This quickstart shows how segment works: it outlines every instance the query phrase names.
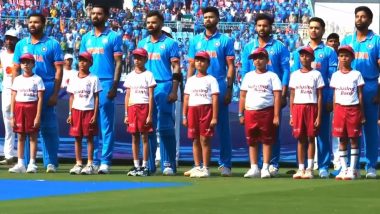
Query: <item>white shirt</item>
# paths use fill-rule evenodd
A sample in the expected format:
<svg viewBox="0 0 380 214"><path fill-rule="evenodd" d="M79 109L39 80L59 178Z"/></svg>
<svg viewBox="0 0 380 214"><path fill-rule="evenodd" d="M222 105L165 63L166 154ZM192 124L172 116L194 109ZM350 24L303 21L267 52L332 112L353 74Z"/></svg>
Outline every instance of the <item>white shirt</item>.
<svg viewBox="0 0 380 214"><path fill-rule="evenodd" d="M356 70L352 70L348 73L342 73L339 69L337 72L333 73L330 83L330 87L334 88L335 102L336 103L342 105L354 105L359 104L358 94L357 87L360 86L364 85L364 80L360 72Z"/></svg>
<svg viewBox="0 0 380 214"><path fill-rule="evenodd" d="M81 78L77 75L73 75L70 79L69 83L67 86L67 92L71 93L75 96L74 97L72 105L72 108L83 111L86 110L91 110L95 109L94 94L100 92L102 89L100 82L97 76L91 74L91 73L85 77Z"/></svg>
<svg viewBox="0 0 380 214"><path fill-rule="evenodd" d="M37 101L38 99L38 92L40 91L44 91L45 89L42 79L38 75L34 74L32 75L34 76L27 77L23 75L20 75L15 78L11 87L12 91L16 91L17 93L15 99L15 101L20 102L30 102Z"/></svg>
<svg viewBox="0 0 380 214"><path fill-rule="evenodd" d="M148 104L149 102L149 89L150 87L154 87L156 86L156 82L154 78L152 73L149 71L145 71L141 73L137 73L133 70L132 72L128 74L124 82L123 86L128 89L130 89L130 94L128 104L130 106L136 104Z"/></svg>
<svg viewBox="0 0 380 214"><path fill-rule="evenodd" d="M69 70L63 69L63 75L62 79L61 88L66 88L69 82L71 77L73 76L77 76L78 75L78 71L73 69L71 70Z"/></svg>
<svg viewBox="0 0 380 214"><path fill-rule="evenodd" d="M270 71L260 74L255 71L251 71L246 74L242 82L241 89L239 89L243 91L247 91L245 105L245 109L250 110L258 110L273 106L274 106L274 91L281 91L282 87L281 82L278 76L274 73Z"/></svg>
<svg viewBox="0 0 380 214"><path fill-rule="evenodd" d="M1 71L3 75L3 80L2 85L4 89L10 89L12 85L12 74L13 62L13 58L14 54L12 53L8 53L7 50L3 50L0 54L1 70Z"/></svg>
<svg viewBox="0 0 380 214"><path fill-rule="evenodd" d="M217 81L213 76L209 75L208 75L201 77L197 77L197 75L194 75L188 79L186 84L185 87L184 93L189 95L189 101L188 105L191 106L196 106L208 104L212 104L212 95L217 94L219 94L219 86Z"/></svg>
<svg viewBox="0 0 380 214"><path fill-rule="evenodd" d="M308 104L312 103L316 104L317 102L317 89L324 87L324 82L322 76L320 72L316 70L312 70L308 72L304 73L299 69L299 70L293 72L290 77L289 87L295 90L294 100L293 103L296 104Z"/></svg>

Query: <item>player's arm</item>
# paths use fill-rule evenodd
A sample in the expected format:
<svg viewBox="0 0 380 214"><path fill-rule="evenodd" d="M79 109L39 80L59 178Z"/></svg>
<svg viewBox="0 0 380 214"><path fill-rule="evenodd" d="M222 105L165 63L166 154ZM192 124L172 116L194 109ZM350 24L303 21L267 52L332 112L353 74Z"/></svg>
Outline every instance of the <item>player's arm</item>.
<svg viewBox="0 0 380 214"><path fill-rule="evenodd" d="M282 92L280 91L274 91L274 116L273 123L275 126L279 126L280 120L280 112L282 101L281 103L282 99L282 94L281 96Z"/></svg>
<svg viewBox="0 0 380 214"><path fill-rule="evenodd" d="M114 80L111 88L109 92L108 93L107 97L110 99L114 99L115 98L117 94L117 90L119 82L121 77L122 65L122 54L116 54L114 55L115 65Z"/></svg>
<svg viewBox="0 0 380 214"><path fill-rule="evenodd" d="M182 123L186 128L188 125L187 117L188 113L188 106L189 98L189 94L184 94L183 107Z"/></svg>
<svg viewBox="0 0 380 214"><path fill-rule="evenodd" d="M288 87L290 76L290 63L289 65L290 55L289 51L284 45L280 54L281 60L280 59L281 64L280 67L282 75L282 84L281 103L281 107L285 107L287 103L287 99L286 101Z"/></svg>
<svg viewBox="0 0 380 214"><path fill-rule="evenodd" d="M329 71L328 78L330 81L334 72L335 73L337 69L337 67L338 61L336 52L332 50L329 59L329 66L328 73ZM329 81L327 81L324 86L328 88L328 94L326 106L326 110L329 112L331 112L333 108L333 92L332 88L329 87Z"/></svg>
<svg viewBox="0 0 380 214"><path fill-rule="evenodd" d="M168 100L171 103L175 102L178 98L177 96L178 88L179 84L181 80L180 65L180 60L177 58L173 58L171 61L171 65L173 73L172 79L172 89L169 95Z"/></svg>
<svg viewBox="0 0 380 214"><path fill-rule="evenodd" d="M55 63L54 65L56 70L54 82L54 86L53 93L50 98L49 97L48 104L49 106L53 106L57 104L58 96L59 91L61 86L63 75L63 64L61 63Z"/></svg>
<svg viewBox="0 0 380 214"><path fill-rule="evenodd" d="M217 125L218 121L218 98L219 94L218 93L214 93L213 95L212 93L212 119L210 123L210 127L215 127Z"/></svg>
<svg viewBox="0 0 380 214"><path fill-rule="evenodd" d="M41 116L43 100L44 91L40 90L42 91L38 91L37 95L38 97L37 107L37 111L34 121L34 128L38 128L40 126Z"/></svg>
<svg viewBox="0 0 380 214"><path fill-rule="evenodd" d="M154 87L156 86L151 86L153 87L149 87L148 94L149 92L149 105L148 116L146 122L146 124L151 124L152 122L154 101Z"/></svg>
<svg viewBox="0 0 380 214"><path fill-rule="evenodd" d="M238 115L239 119L239 122L242 124L244 124L245 120L244 122L244 115L245 107L246 97L247 91L243 90L240 90L239 107Z"/></svg>
<svg viewBox="0 0 380 214"><path fill-rule="evenodd" d="M225 60L227 60L227 68L228 66L227 75L227 87L226 94L224 100L224 104L228 105L229 104L231 103L232 96L233 86L235 75L234 63L234 59L235 58L229 57Z"/></svg>
<svg viewBox="0 0 380 214"><path fill-rule="evenodd" d="M124 123L127 124L128 124L128 112L129 102L130 92L130 88L126 88L125 103L125 114Z"/></svg>
<svg viewBox="0 0 380 214"><path fill-rule="evenodd" d="M319 127L321 123L322 107L322 98L323 94L322 96L323 87L321 87L317 89L317 104L318 108L316 120L315 119L314 125L315 127Z"/></svg>
<svg viewBox="0 0 380 214"><path fill-rule="evenodd" d="M295 90L294 88L290 88L290 95L289 102L290 102L289 106L290 114L289 125L292 126L293 126L293 118L292 111L294 100L295 94Z"/></svg>
<svg viewBox="0 0 380 214"><path fill-rule="evenodd" d="M361 123L363 124L367 121L366 120L364 112L363 94L363 85L359 86L358 85L357 91L358 89L358 96L360 109L362 117L361 119Z"/></svg>

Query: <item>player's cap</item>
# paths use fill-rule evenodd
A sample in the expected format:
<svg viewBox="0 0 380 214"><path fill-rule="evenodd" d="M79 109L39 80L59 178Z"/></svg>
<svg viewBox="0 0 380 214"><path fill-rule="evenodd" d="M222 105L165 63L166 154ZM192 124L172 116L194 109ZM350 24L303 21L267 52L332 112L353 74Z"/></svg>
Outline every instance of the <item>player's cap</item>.
<svg viewBox="0 0 380 214"><path fill-rule="evenodd" d="M34 56L32 54L28 53L24 53L22 56L21 54L20 61L23 60L30 60L35 61Z"/></svg>
<svg viewBox="0 0 380 214"><path fill-rule="evenodd" d="M13 37L18 38L18 34L16 30L12 28L8 30L7 30L5 34L5 36L9 36Z"/></svg>
<svg viewBox="0 0 380 214"><path fill-rule="evenodd" d="M353 57L354 59L355 57L355 53L352 47L348 45L343 45L345 46L340 46L338 49L338 53L342 51L346 51L350 53Z"/></svg>
<svg viewBox="0 0 380 214"><path fill-rule="evenodd" d="M143 48L138 48L134 50L133 50L132 54L134 55L138 55L144 57L148 57L148 55L147 51Z"/></svg>
<svg viewBox="0 0 380 214"><path fill-rule="evenodd" d="M269 56L267 50L264 48L257 48L254 52L249 55L248 59L252 59L256 58L260 55L262 55L266 57L267 59Z"/></svg>
<svg viewBox="0 0 380 214"><path fill-rule="evenodd" d="M171 37L172 35L172 29L170 27L164 26L163 26L161 30L166 34L166 35Z"/></svg>
<svg viewBox="0 0 380 214"><path fill-rule="evenodd" d="M65 54L64 56L64 60L71 59L73 59L73 55L71 54Z"/></svg>
<svg viewBox="0 0 380 214"><path fill-rule="evenodd" d="M210 60L210 55L205 51L200 51L196 53L195 58L201 58L205 59Z"/></svg>
<svg viewBox="0 0 380 214"><path fill-rule="evenodd" d="M309 54L314 57L314 50L309 46L305 46L301 48L298 52L300 53L304 52L305 54L305 52Z"/></svg>
<svg viewBox="0 0 380 214"><path fill-rule="evenodd" d="M90 62L92 65L93 61L93 58L91 53L87 52L84 52L80 53L78 58L81 59L79 58L83 58Z"/></svg>

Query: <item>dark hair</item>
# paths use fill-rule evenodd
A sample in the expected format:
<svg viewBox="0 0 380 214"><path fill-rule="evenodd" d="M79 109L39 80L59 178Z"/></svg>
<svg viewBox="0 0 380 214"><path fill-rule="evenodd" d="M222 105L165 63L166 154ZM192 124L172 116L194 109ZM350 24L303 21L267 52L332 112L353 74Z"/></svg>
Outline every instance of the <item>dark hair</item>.
<svg viewBox="0 0 380 214"><path fill-rule="evenodd" d="M265 13L261 13L257 14L257 15L255 19L255 23L256 25L258 21L263 20L267 20L271 26L274 22L274 20L273 16L270 15Z"/></svg>
<svg viewBox="0 0 380 214"><path fill-rule="evenodd" d="M318 17L312 17L309 21L308 23L310 24L312 22L318 22L324 30L325 28L325 24L324 20Z"/></svg>
<svg viewBox="0 0 380 214"><path fill-rule="evenodd" d="M164 18L162 14L158 11L156 10L151 10L153 11L149 11L146 17L148 18L151 17L155 16L159 18L158 19L163 23L164 22Z"/></svg>
<svg viewBox="0 0 380 214"><path fill-rule="evenodd" d="M31 13L28 17L29 20L31 17L38 17L42 20L41 21L43 24L44 26L46 23L46 18L43 14L39 13Z"/></svg>
<svg viewBox="0 0 380 214"><path fill-rule="evenodd" d="M355 16L358 12L363 11L367 14L371 21L373 18L373 14L371 10L366 6L360 6L356 8L355 11Z"/></svg>
<svg viewBox="0 0 380 214"><path fill-rule="evenodd" d="M327 40L334 39L340 40L339 39L339 35L336 33L332 33L328 35Z"/></svg>
<svg viewBox="0 0 380 214"><path fill-rule="evenodd" d="M214 13L217 17L218 18L220 17L219 12L219 11L216 7L208 6L210 7L206 7L202 9L202 13L204 14L210 12Z"/></svg>
<svg viewBox="0 0 380 214"><path fill-rule="evenodd" d="M106 6L102 5L97 5L97 4L92 7L93 8L97 7L98 8L102 8L104 13L107 17L110 15L110 8Z"/></svg>

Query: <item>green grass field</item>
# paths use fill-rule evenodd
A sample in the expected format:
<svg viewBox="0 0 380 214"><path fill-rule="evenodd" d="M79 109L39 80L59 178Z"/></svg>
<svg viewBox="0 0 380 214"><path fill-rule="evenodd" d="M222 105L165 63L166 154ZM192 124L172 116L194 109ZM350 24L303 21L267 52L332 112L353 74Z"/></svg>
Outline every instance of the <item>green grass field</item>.
<svg viewBox="0 0 380 214"><path fill-rule="evenodd" d="M0 179L58 180L77 181L132 181L139 182L143 181L156 182L185 182L190 184L179 187L140 189L72 195L5 201L0 201L0 214L35 213L123 213L141 213L145 214L176 213L182 214L187 213L235 213L301 213L305 214L318 213L339 213L376 214L380 213L380 180L369 180L363 179L352 181L337 181L333 179L293 180L285 172L290 169L282 169L280 177L266 180L258 179L246 179L242 177L246 169L240 168L234 168L234 176L230 178L223 178L218 176L216 168L212 168L213 173L211 178L205 179L193 179L181 176L186 167L179 168L178 176L168 177L159 176L141 177L127 177L125 173L126 167L116 166L110 175L74 176L67 173L70 165L62 165L56 174L47 174L43 172L35 174L9 174L6 167L0 167ZM0 194L3 194L0 188Z"/></svg>

